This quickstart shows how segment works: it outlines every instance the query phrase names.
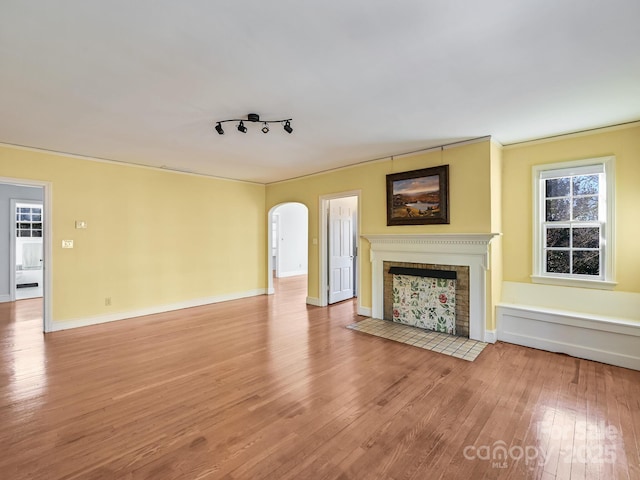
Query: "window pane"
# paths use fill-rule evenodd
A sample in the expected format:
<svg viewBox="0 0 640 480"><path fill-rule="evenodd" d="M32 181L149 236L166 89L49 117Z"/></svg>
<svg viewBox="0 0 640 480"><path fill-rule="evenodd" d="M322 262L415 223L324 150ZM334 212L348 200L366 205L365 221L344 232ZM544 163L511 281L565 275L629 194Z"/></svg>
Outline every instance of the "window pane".
<svg viewBox="0 0 640 480"><path fill-rule="evenodd" d="M576 274L600 276L599 265L600 262L599 257L599 251L573 251L573 273Z"/></svg>
<svg viewBox="0 0 640 480"><path fill-rule="evenodd" d="M553 199L551 200L546 200L546 221L568 221L570 216L570 204L568 199Z"/></svg>
<svg viewBox="0 0 640 480"><path fill-rule="evenodd" d="M546 232L547 233L546 240L546 247L569 247L570 229L568 228L548 228Z"/></svg>
<svg viewBox="0 0 640 480"><path fill-rule="evenodd" d="M33 229L42 229L42 223L33 223L32 226Z"/></svg>
<svg viewBox="0 0 640 480"><path fill-rule="evenodd" d="M570 273L570 255L568 251L547 250L547 272L552 273Z"/></svg>
<svg viewBox="0 0 640 480"><path fill-rule="evenodd" d="M42 231L40 230L33 230L32 232L32 236L35 237L42 237Z"/></svg>
<svg viewBox="0 0 640 480"><path fill-rule="evenodd" d="M42 217L41 214L32 214L32 221L41 221Z"/></svg>
<svg viewBox="0 0 640 480"><path fill-rule="evenodd" d="M569 195L570 191L570 186L569 177L562 177L564 178L550 179L546 180L546 197L560 197Z"/></svg>
<svg viewBox="0 0 640 480"><path fill-rule="evenodd" d="M18 236L21 237L30 237L30 230L18 230Z"/></svg>
<svg viewBox="0 0 640 480"><path fill-rule="evenodd" d="M17 210L21 213L29 213L31 212L31 208L25 207L21 207Z"/></svg>
<svg viewBox="0 0 640 480"><path fill-rule="evenodd" d="M31 215L29 214L21 213L20 216L20 220L23 221L30 221L31 219Z"/></svg>
<svg viewBox="0 0 640 480"><path fill-rule="evenodd" d="M582 175L573 177L573 195L589 195L598 194L599 190L599 175Z"/></svg>
<svg viewBox="0 0 640 480"><path fill-rule="evenodd" d="M579 227L581 228L573 228L573 248L599 248L600 240L600 231L599 227L591 227L585 228Z"/></svg>
<svg viewBox="0 0 640 480"><path fill-rule="evenodd" d="M29 223L20 223L19 225L18 223L18 228L23 229L29 229L31 228L31 224Z"/></svg>
<svg viewBox="0 0 640 480"><path fill-rule="evenodd" d="M32 208L32 213L41 214L41 208Z"/></svg>
<svg viewBox="0 0 640 480"><path fill-rule="evenodd" d="M598 220L598 196L590 196L588 197L573 198L573 219L580 221L593 221Z"/></svg>

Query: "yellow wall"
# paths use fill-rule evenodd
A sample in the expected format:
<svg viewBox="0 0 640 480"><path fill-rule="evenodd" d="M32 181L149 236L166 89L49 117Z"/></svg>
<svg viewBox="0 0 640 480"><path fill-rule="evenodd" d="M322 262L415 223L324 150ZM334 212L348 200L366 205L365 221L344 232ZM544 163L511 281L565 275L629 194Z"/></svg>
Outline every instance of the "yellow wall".
<svg viewBox="0 0 640 480"><path fill-rule="evenodd" d="M91 161L36 151L0 146L0 176L52 182L53 300L53 321L62 321L135 310L209 297L266 288L266 262L265 187L261 185L230 181L104 162ZM74 239L74 249L61 249L61 239ZM86 230L75 229L75 220L85 220L89 226ZM112 306L105 306L105 297L112 297Z"/></svg>
<svg viewBox="0 0 640 480"><path fill-rule="evenodd" d="M555 140L541 141L504 148L503 153L503 243L504 281L530 283L532 267L532 165L615 155L616 159L615 171L616 181L616 279L618 283L616 290L620 291L640 293L640 251L638 247L640 236L640 217L638 209L640 205L640 125L636 124L625 128L611 128L590 133L559 138Z"/></svg>
<svg viewBox="0 0 640 480"><path fill-rule="evenodd" d="M305 204L309 209L309 296L319 298L318 245L313 245L313 239L319 236L319 196L356 190L360 190L360 234L466 233L490 233L492 227L491 186L492 180L491 143L489 140L442 150L437 150L400 158L374 162L294 180L267 185L266 204L268 209L282 202L295 201ZM386 222L386 174L449 164L450 190L450 225L401 226L387 227ZM364 307L371 307L371 266L369 256L369 243L361 239L359 248L360 280L360 304Z"/></svg>
<svg viewBox="0 0 640 480"><path fill-rule="evenodd" d="M494 305L500 301L505 284L511 297L545 298L539 293L516 287L531 285L532 211L531 174L532 165L611 155L616 155L616 276L618 292L640 293L640 252L637 247L640 230L637 209L640 204L640 124L622 128L605 129L591 133L503 148L488 140L471 144L375 162L265 186L75 158L26 149L0 146L0 176L52 182L53 188L53 321L70 320L173 304L186 301L265 289L267 282L267 211L277 204L296 200L309 208L309 297L319 297L319 250L313 239L319 238L319 196L360 190L360 234L401 233L504 233L492 242L488 287L487 329L495 329ZM386 174L446 164L450 167L450 225L386 226ZM361 239L359 253L360 283L359 302L364 307L371 307L371 268L368 242ZM60 249L61 239L74 239L75 249ZM89 229L75 230L75 220L87 221ZM113 299L110 308L104 305L105 296Z"/></svg>

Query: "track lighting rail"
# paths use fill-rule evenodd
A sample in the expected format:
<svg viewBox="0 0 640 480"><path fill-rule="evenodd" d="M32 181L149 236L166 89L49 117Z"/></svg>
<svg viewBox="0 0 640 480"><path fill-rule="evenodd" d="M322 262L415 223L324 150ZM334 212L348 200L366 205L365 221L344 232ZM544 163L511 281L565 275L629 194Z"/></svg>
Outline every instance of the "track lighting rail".
<svg viewBox="0 0 640 480"><path fill-rule="evenodd" d="M277 120L261 120L258 114L254 113L249 113L246 119L229 119L216 122L215 128L219 135L224 135L224 130L221 124L228 122L238 122L237 130L242 133L247 133L247 128L244 124L244 122L263 123L262 132L266 134L269 132L269 124L278 123L284 124L283 129L290 134L294 131L290 123L292 118Z"/></svg>

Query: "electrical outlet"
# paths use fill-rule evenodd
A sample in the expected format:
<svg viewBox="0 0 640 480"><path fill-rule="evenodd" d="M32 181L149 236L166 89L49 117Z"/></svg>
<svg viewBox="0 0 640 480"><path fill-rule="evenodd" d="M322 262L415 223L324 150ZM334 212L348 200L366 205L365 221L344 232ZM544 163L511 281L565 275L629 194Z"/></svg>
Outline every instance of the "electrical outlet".
<svg viewBox="0 0 640 480"><path fill-rule="evenodd" d="M67 248L72 249L74 244L73 240L62 240L62 248Z"/></svg>
<svg viewBox="0 0 640 480"><path fill-rule="evenodd" d="M105 297L105 306L111 306L111 297Z"/></svg>
<svg viewBox="0 0 640 480"><path fill-rule="evenodd" d="M75 221L75 228L78 229L86 229L87 227L87 223L84 221Z"/></svg>

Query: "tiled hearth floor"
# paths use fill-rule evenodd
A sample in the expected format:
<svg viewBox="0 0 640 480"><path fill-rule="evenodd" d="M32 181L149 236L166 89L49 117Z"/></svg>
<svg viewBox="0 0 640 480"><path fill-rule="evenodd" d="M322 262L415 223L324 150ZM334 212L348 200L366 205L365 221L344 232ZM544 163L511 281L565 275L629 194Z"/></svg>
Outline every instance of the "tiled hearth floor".
<svg viewBox="0 0 640 480"><path fill-rule="evenodd" d="M347 326L350 329L407 344L470 361L475 360L485 347L487 343L448 334L430 331L385 320L369 318Z"/></svg>

